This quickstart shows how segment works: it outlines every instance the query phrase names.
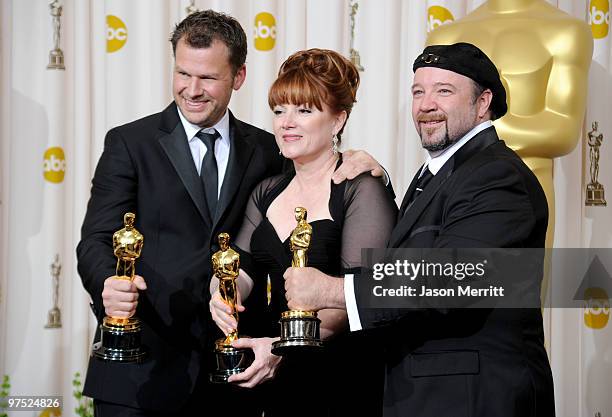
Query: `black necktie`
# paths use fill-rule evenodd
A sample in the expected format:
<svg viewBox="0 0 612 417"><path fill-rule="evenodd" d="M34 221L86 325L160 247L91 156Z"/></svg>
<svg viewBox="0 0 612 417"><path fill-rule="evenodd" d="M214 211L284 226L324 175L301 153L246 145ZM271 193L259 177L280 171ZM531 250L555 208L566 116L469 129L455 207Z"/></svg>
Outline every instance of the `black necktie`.
<svg viewBox="0 0 612 417"><path fill-rule="evenodd" d="M412 204L416 199L424 190L427 186L433 177L433 175L427 167L425 171L417 180L416 188L413 193L409 204Z"/></svg>
<svg viewBox="0 0 612 417"><path fill-rule="evenodd" d="M202 131L199 131L196 136L206 145L207 151L203 159L200 172L200 177L203 184L210 215L213 220L215 216L218 197L218 172L216 160L214 152L214 147L216 139L220 137L219 133L215 129L214 132L209 134Z"/></svg>

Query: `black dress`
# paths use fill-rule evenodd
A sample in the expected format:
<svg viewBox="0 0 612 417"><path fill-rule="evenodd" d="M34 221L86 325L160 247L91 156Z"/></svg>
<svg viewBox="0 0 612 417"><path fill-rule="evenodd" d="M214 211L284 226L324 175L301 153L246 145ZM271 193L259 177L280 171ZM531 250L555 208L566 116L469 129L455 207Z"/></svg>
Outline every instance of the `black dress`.
<svg viewBox="0 0 612 417"><path fill-rule="evenodd" d="M266 417L281 416L324 416L357 415L376 416L381 413L384 371L377 340L363 333L347 333L326 341L321 353L288 355L284 357L275 379L260 388ZM342 276L358 268L361 261L361 248L385 246L396 219L397 209L391 195L379 179L363 174L353 180L331 185L329 208L332 219L309 221L313 231L311 245L308 251L308 266L316 268L329 275ZM289 239L281 241L266 214L271 204L291 182L295 174L291 172L263 180L255 189L248 204L244 223L235 242L236 248L241 254L241 267L254 280L254 287L244 306L252 312L241 317L241 329L246 329L251 335L277 337L280 333L279 319L282 312L288 309L285 295L283 274L291 264L292 256ZM267 298L268 276L271 286L269 304Z"/></svg>

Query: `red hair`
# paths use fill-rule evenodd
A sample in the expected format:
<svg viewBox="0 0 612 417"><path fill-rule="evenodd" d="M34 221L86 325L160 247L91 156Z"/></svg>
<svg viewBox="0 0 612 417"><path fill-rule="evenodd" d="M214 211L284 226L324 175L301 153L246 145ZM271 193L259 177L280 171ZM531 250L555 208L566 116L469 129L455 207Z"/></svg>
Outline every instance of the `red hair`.
<svg viewBox="0 0 612 417"><path fill-rule="evenodd" d="M315 48L294 53L281 65L277 78L270 88L268 102L271 109L278 105L288 104L299 105L307 105L316 107L319 111L323 111L323 103L329 107L335 114L345 111L348 117L356 100L356 94L360 81L359 74L355 66L347 59L335 51ZM344 125L337 135L339 139L344 127Z"/></svg>

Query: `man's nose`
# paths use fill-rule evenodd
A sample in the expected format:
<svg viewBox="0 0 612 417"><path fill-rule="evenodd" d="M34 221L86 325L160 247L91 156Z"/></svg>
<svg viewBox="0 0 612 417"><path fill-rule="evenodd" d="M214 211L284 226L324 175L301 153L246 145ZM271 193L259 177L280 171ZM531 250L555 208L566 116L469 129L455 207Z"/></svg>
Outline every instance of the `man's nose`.
<svg viewBox="0 0 612 417"><path fill-rule="evenodd" d="M424 94L419 104L419 109L424 112L427 112L432 111L437 109L437 104L434 98L433 98L431 94Z"/></svg>
<svg viewBox="0 0 612 417"><path fill-rule="evenodd" d="M187 93L188 93L190 97L194 97L198 96L202 94L203 90L200 79L196 77L191 77L188 82L187 89Z"/></svg>

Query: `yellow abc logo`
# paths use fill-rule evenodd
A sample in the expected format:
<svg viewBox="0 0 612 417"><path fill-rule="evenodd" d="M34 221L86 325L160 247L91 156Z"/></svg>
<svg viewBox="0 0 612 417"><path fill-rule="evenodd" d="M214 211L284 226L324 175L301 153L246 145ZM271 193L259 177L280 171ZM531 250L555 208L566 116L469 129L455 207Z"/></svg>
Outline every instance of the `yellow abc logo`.
<svg viewBox="0 0 612 417"><path fill-rule="evenodd" d="M106 20L107 24L106 28L107 48L107 52L110 53L114 52L120 49L124 46L127 41L128 34L126 26L122 20L117 17L113 15L107 15Z"/></svg>
<svg viewBox="0 0 612 417"><path fill-rule="evenodd" d="M589 7L589 21L594 39L599 39L604 38L608 35L609 29L610 18L609 9L609 0L591 0Z"/></svg>
<svg viewBox="0 0 612 417"><path fill-rule="evenodd" d="M261 12L255 16L254 37L254 44L256 49L262 51L269 51L274 48L276 39L276 22L274 17L272 14L265 12Z"/></svg>
<svg viewBox="0 0 612 417"><path fill-rule="evenodd" d="M453 22L454 18L451 12L447 8L440 6L432 6L428 8L427 32L430 32L441 25Z"/></svg>
<svg viewBox="0 0 612 417"><path fill-rule="evenodd" d="M605 327L609 321L610 311L610 304L608 295L604 289L594 287L596 288L586 288L584 296L584 305L583 309L585 326L594 329L601 329Z"/></svg>
<svg viewBox="0 0 612 417"><path fill-rule="evenodd" d="M43 175L46 180L53 183L60 183L64 180L66 164L63 148L59 147L51 147L45 151L43 159Z"/></svg>
<svg viewBox="0 0 612 417"><path fill-rule="evenodd" d="M46 407L39 415L39 417L61 417L61 409L58 407Z"/></svg>

